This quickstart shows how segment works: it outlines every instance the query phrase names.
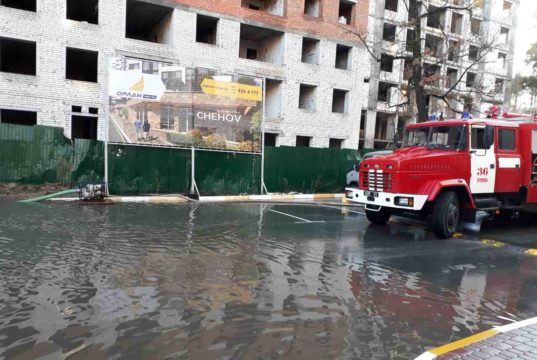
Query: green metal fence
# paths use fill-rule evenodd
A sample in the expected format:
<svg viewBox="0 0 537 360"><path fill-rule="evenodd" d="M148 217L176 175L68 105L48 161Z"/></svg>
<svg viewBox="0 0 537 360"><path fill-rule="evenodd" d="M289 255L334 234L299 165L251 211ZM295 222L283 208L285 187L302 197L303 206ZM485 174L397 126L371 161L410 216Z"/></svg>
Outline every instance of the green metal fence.
<svg viewBox="0 0 537 360"><path fill-rule="evenodd" d="M191 169L191 150L164 148L158 148L124 145L109 145L109 188L111 193L119 195L130 194L188 193L190 189Z"/></svg>
<svg viewBox="0 0 537 360"><path fill-rule="evenodd" d="M0 182L14 182L34 184L52 182L73 185L81 183L100 182L104 180L104 143L93 140L77 140L73 143L63 135L63 129L40 126L27 126L0 124ZM264 180L269 192L301 192L305 193L338 192L344 188L347 173L367 150L352 150L282 147L266 147L265 152ZM111 194L189 193L191 185L191 150L123 145L109 145L109 185ZM236 153L195 150L195 177L199 191L203 194L255 194L260 192L261 182L261 156L257 154Z"/></svg>
<svg viewBox="0 0 537 360"><path fill-rule="evenodd" d="M294 191L306 193L339 192L344 188L347 174L360 157L358 151L353 150L285 147L266 147L265 152L265 170L264 174L265 184L269 192L290 192Z"/></svg>
<svg viewBox="0 0 537 360"><path fill-rule="evenodd" d="M195 178L200 193L205 194L255 194L260 193L261 179L261 154L253 154L222 152L196 150L195 155Z"/></svg>

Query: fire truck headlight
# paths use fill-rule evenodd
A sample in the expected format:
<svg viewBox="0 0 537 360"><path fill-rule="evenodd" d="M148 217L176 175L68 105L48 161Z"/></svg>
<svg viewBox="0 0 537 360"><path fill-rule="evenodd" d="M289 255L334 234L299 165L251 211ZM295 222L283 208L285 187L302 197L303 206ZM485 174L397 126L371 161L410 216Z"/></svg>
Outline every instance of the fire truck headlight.
<svg viewBox="0 0 537 360"><path fill-rule="evenodd" d="M409 207L413 207L414 205L414 199L411 197L396 197L395 200L395 204L399 206Z"/></svg>

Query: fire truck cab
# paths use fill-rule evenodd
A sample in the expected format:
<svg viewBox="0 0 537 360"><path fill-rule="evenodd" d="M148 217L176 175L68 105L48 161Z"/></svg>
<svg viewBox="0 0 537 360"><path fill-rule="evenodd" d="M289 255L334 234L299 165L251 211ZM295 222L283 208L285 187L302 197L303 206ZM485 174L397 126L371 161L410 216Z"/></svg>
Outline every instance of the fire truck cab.
<svg viewBox="0 0 537 360"><path fill-rule="evenodd" d="M432 229L439 238L449 238L453 236L460 221L475 222L477 211L485 211L492 215L507 212L517 215L521 212L537 212L537 121L533 118L520 116L497 119L486 119L433 121L410 125L406 128L402 146L389 155L376 157L363 161L360 168L359 189L348 188L345 195L348 201L364 204L367 217L373 224L385 224L393 215L428 218Z"/></svg>

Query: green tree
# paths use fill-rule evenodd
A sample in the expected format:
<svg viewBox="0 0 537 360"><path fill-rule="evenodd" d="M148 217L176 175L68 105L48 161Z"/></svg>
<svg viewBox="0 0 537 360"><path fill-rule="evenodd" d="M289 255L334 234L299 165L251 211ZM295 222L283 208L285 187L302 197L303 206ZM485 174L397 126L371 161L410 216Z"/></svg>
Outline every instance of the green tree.
<svg viewBox="0 0 537 360"><path fill-rule="evenodd" d="M537 73L537 43L533 43L526 53L527 54L526 61L527 64L532 65L534 73Z"/></svg>
<svg viewBox="0 0 537 360"><path fill-rule="evenodd" d="M531 76L527 76L522 78L522 81L521 79L523 89L527 91L531 96L531 111L534 112L535 110L536 103L537 97L537 75L533 75Z"/></svg>

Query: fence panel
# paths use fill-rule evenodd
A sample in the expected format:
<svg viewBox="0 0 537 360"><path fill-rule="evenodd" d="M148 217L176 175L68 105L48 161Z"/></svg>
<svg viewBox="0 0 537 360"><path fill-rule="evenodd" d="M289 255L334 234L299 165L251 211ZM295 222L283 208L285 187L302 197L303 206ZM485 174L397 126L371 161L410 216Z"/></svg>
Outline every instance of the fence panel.
<svg viewBox="0 0 537 360"><path fill-rule="evenodd" d="M73 148L70 140L64 137L63 129L43 126L28 126L8 124L0 124L0 182L16 182L30 184L39 184L47 182L70 185L73 153Z"/></svg>
<svg viewBox="0 0 537 360"><path fill-rule="evenodd" d="M76 139L74 143L73 170L72 168L71 178L73 185L76 185L86 183L100 183L104 181L104 143L100 141L81 139Z"/></svg>
<svg viewBox="0 0 537 360"><path fill-rule="evenodd" d="M157 148L123 145L109 145L109 184L110 192L117 195L136 194L183 193L189 192L190 188L191 168L191 150L179 149Z"/></svg>
<svg viewBox="0 0 537 360"><path fill-rule="evenodd" d="M345 187L346 175L352 169L354 164L360 157L356 150L289 147L266 147L265 152L265 183L269 192L301 192L306 193L339 192Z"/></svg>
<svg viewBox="0 0 537 360"><path fill-rule="evenodd" d="M256 194L260 193L261 174L261 154L251 154L207 151L197 150L195 160L196 181L201 194Z"/></svg>

